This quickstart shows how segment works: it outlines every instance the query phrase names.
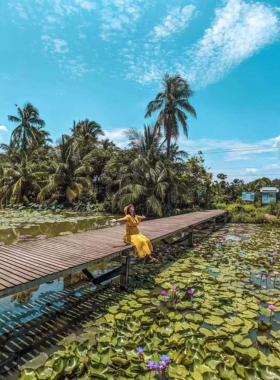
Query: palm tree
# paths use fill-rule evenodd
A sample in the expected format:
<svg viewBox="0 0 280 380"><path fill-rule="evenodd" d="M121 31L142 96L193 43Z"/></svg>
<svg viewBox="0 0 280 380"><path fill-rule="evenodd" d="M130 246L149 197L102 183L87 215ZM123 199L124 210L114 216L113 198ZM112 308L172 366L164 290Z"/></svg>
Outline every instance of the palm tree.
<svg viewBox="0 0 280 380"><path fill-rule="evenodd" d="M167 142L167 156L170 156L171 139L177 140L179 136L179 126L181 125L185 135L188 136L188 130L187 119L188 117L184 111L186 111L193 116L196 117L196 112L193 106L189 102L189 98L194 95L190 87L189 83L178 74L172 75L165 74L162 81L162 85L163 91L157 94L156 98L148 104L145 118L150 117L155 111L160 111L157 118L157 127L159 131L163 128L165 137Z"/></svg>
<svg viewBox="0 0 280 380"><path fill-rule="evenodd" d="M155 125L144 124L144 132L138 130L134 128L129 128L123 132L130 142L129 145L136 151L141 154L147 154L148 152L152 152L155 154L159 154L163 147L164 142L162 138L161 134L157 134L156 131Z"/></svg>
<svg viewBox="0 0 280 380"><path fill-rule="evenodd" d="M101 149L112 152L116 151L120 150L119 149L115 144L112 140L111 142L108 138L103 140L102 140L98 142L98 146L99 145Z"/></svg>
<svg viewBox="0 0 280 380"><path fill-rule="evenodd" d="M139 155L128 168L125 174L121 176L120 183L120 188L113 198L113 206L118 204L121 209L127 204L142 200L145 204L147 214L151 214L162 216L162 207L168 190L172 187L173 197L187 189L177 180L176 173L171 167L169 167L160 159L154 162L149 161L146 157Z"/></svg>
<svg viewBox="0 0 280 380"><path fill-rule="evenodd" d="M90 182L88 178L80 176L80 173L85 170L79 166L73 153L74 149L73 139L67 135L63 135L60 143L57 149L56 168L54 173L50 175L47 185L40 190L37 199L41 201L51 197L57 192L59 198L66 199L70 202L77 198L80 198L83 190L89 188Z"/></svg>
<svg viewBox="0 0 280 380"><path fill-rule="evenodd" d="M3 201L7 200L11 197L15 197L17 203L24 201L30 202L31 198L35 199L41 188L41 184L45 182L48 176L48 167L39 161L34 160L33 152L24 151L10 151L10 155L7 157L2 169L0 184L0 202L2 206Z"/></svg>
<svg viewBox="0 0 280 380"><path fill-rule="evenodd" d="M105 135L100 125L94 121L90 121L89 119L85 119L85 120L77 122L79 123L77 125L75 121L73 123L73 127L71 128L72 136L75 141L76 149L80 154L80 158L82 158L89 153L92 148L94 148L98 141L98 137Z"/></svg>
<svg viewBox="0 0 280 380"><path fill-rule="evenodd" d="M18 116L8 115L8 120L15 122L19 124L12 133L11 139L16 143L17 147L23 150L26 150L27 146L35 141L38 143L44 141L45 143L45 137L48 137L48 133L42 130L45 125L44 120L39 118L39 111L30 103L26 103L23 109L16 105Z"/></svg>
<svg viewBox="0 0 280 380"><path fill-rule="evenodd" d="M170 145L170 157L171 161L178 163L181 163L189 157L188 153L186 151L182 150L180 150L178 145L175 143Z"/></svg>

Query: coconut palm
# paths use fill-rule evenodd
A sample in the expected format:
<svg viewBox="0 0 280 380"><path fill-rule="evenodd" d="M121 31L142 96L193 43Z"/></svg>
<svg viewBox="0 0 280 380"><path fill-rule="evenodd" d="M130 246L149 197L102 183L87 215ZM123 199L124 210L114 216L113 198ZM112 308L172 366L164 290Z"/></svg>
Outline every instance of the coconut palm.
<svg viewBox="0 0 280 380"><path fill-rule="evenodd" d="M159 131L163 128L167 144L167 156L170 156L171 139L177 140L179 136L179 127L181 126L185 135L188 136L188 126L187 121L188 117L184 111L186 111L193 116L196 117L196 112L193 106L189 102L189 98L194 95L190 87L189 83L178 74L172 75L165 74L162 81L162 92L158 93L155 99L148 104L145 118L149 117L155 112L159 111L157 119L157 127Z"/></svg>
<svg viewBox="0 0 280 380"><path fill-rule="evenodd" d="M11 138L20 149L25 150L31 143L35 141L39 143L45 142L45 138L48 138L48 133L42 130L45 125L44 120L39 117L39 111L30 103L26 103L23 109L16 105L18 116L8 115L8 120L19 124L12 133Z"/></svg>
<svg viewBox="0 0 280 380"><path fill-rule="evenodd" d="M37 200L42 201L51 197L56 193L57 197L71 202L75 199L77 199L81 196L83 189L87 189L90 185L89 179L80 175L81 169L78 164L73 153L74 147L73 139L67 135L63 135L61 140L57 148L56 163L55 172L49 176L48 184L42 188L38 195Z"/></svg>
<svg viewBox="0 0 280 380"><path fill-rule="evenodd" d="M120 189L113 198L113 205L118 204L121 209L127 204L132 203L136 201L143 200L146 206L146 213L161 216L163 211L162 208L166 195L169 189L172 188L174 197L179 192L185 191L184 185L181 185L176 176L176 172L166 165L163 161L159 159L155 162L152 162L147 158L141 155L138 156L132 163L125 174L120 178Z"/></svg>
<svg viewBox="0 0 280 380"><path fill-rule="evenodd" d="M28 152L24 151L11 152L3 166L0 181L0 202L2 206L4 201L10 199L10 197L15 197L16 203L20 203L23 201L29 202L31 199L35 199L41 188L41 184L45 182L48 176L48 167L39 161L35 161L32 152Z"/></svg>
<svg viewBox="0 0 280 380"><path fill-rule="evenodd" d="M92 148L96 146L99 136L103 136L104 134L100 125L94 121L90 121L89 119L84 119L86 120L80 121L76 124L74 120L72 129L71 127L72 136L75 141L75 145L76 149L79 153L80 158L82 158L89 153Z"/></svg>
<svg viewBox="0 0 280 380"><path fill-rule="evenodd" d="M156 133L155 125L144 124L144 130L143 132L137 129L133 128L129 128L123 132L130 142L129 145L140 154L146 154L152 151L159 154L163 146L164 142L161 135Z"/></svg>
<svg viewBox="0 0 280 380"><path fill-rule="evenodd" d="M114 152L118 151L119 149L115 144L112 140L111 142L108 138L106 139L104 139L98 142L98 146L102 149L107 151Z"/></svg>
<svg viewBox="0 0 280 380"><path fill-rule="evenodd" d="M187 152L183 150L180 150L178 145L175 143L170 145L170 157L171 161L178 163L181 163L186 160L189 156Z"/></svg>

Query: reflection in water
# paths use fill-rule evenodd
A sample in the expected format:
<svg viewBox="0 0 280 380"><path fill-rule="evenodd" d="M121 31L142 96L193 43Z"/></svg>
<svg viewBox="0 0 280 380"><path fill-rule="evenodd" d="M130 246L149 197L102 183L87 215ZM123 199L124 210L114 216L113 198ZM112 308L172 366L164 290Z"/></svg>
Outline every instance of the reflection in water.
<svg viewBox="0 0 280 380"><path fill-rule="evenodd" d="M110 227L110 219L120 216L110 215L91 215L84 213L73 214L65 213L60 215L59 221L52 220L51 215L47 215L44 222L44 218L40 219L36 225L34 221L31 226L26 216L15 228L12 222L1 227L1 217L0 220L0 244L9 245L23 242L24 241L40 240L66 234L71 234L102 228Z"/></svg>
<svg viewBox="0 0 280 380"><path fill-rule="evenodd" d="M25 291L20 292L13 295L12 297L12 301L16 301L21 304L25 302L27 302L31 301L33 294L33 293L39 289L39 286L35 287L34 287ZM1 301L0 299L0 303L1 305Z"/></svg>

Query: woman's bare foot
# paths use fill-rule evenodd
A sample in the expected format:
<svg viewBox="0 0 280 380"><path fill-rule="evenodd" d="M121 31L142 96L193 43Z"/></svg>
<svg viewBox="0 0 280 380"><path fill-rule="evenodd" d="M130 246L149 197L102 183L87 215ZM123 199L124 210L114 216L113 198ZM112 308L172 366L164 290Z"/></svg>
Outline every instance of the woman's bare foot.
<svg viewBox="0 0 280 380"><path fill-rule="evenodd" d="M147 255L147 258L149 261L158 262L158 260L154 258L150 255Z"/></svg>

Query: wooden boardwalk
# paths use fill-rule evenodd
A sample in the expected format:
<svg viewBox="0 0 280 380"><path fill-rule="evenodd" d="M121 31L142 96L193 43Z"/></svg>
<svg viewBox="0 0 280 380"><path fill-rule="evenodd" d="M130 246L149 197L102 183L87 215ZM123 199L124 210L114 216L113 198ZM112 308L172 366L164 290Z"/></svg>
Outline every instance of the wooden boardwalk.
<svg viewBox="0 0 280 380"><path fill-rule="evenodd" d="M16 293L78 271L84 270L89 267L101 261L109 260L122 255L123 251L132 247L125 244L122 238L124 225L111 228L96 230L38 241L26 242L14 245L0 247L0 298L9 295ZM153 241L163 239L171 235L209 220L213 220L226 214L223 210L214 210L212 211L196 212L177 216L142 222L140 228L141 232Z"/></svg>

